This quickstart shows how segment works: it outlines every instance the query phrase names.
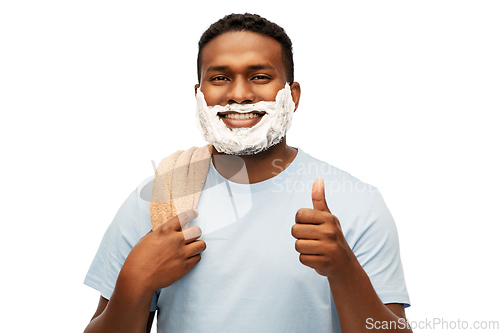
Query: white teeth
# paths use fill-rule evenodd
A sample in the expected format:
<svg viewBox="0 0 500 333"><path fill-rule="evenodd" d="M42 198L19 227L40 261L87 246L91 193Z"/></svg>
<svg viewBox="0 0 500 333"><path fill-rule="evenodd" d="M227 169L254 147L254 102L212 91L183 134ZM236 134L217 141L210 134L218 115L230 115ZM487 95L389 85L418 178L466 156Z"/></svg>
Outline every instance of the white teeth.
<svg viewBox="0 0 500 333"><path fill-rule="evenodd" d="M254 118L258 117L258 115L254 113L232 113L224 115L226 118L235 119L247 119Z"/></svg>

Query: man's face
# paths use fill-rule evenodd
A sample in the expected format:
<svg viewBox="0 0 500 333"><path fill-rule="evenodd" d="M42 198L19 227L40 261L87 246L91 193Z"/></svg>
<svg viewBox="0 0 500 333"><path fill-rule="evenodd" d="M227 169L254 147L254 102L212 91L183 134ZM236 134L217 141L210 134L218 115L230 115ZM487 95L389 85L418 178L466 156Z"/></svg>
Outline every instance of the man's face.
<svg viewBox="0 0 500 333"><path fill-rule="evenodd" d="M234 103L241 104L252 104L262 101L274 101L279 90L284 88L286 81L286 73L281 54L281 45L273 38L246 31L224 33L211 41L203 48L201 55L201 80L199 89L203 92L208 106L218 105L223 106ZM219 115L228 128L253 127L261 120L262 114L254 113L250 115L245 119L238 119L234 112L229 111Z"/></svg>

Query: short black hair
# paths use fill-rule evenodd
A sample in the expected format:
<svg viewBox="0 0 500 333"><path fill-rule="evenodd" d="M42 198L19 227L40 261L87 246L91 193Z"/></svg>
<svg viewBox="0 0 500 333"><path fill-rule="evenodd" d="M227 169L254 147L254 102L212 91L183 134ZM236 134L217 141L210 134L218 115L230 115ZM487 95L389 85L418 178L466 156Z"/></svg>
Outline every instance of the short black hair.
<svg viewBox="0 0 500 333"><path fill-rule="evenodd" d="M198 44L197 70L199 83L201 79L201 53L206 44L218 36L231 31L249 31L273 38L280 43L282 51L282 58L286 71L286 80L290 83L294 82L294 67L293 60L292 43L290 39L283 28L272 22L256 14L244 13L246 14L232 14L228 15L214 23L202 34Z"/></svg>

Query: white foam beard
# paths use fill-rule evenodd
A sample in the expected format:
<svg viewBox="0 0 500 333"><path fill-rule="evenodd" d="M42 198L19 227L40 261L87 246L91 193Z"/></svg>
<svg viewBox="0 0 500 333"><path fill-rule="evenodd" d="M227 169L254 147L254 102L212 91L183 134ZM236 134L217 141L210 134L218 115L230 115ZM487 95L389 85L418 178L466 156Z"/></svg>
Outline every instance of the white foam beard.
<svg viewBox="0 0 500 333"><path fill-rule="evenodd" d="M251 155L259 153L280 142L283 138L291 125L295 107L292 97L289 84L285 84L285 88L279 91L276 97L276 101L263 101L253 104L229 104L225 106L207 106L204 96L200 89L197 89L196 100L197 100L196 115L198 128L206 141L214 146L218 152L235 155ZM231 111L240 113L261 112L266 112L254 127L228 128L221 118L217 113Z"/></svg>

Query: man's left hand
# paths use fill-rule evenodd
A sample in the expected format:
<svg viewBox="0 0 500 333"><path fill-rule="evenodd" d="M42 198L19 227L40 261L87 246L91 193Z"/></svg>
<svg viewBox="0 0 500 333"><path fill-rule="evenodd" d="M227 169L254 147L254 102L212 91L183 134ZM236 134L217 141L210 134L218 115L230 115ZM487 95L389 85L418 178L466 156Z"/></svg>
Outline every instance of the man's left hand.
<svg viewBox="0 0 500 333"><path fill-rule="evenodd" d="M325 200L324 181L319 177L314 183L312 189L312 195L313 209L303 208L297 211L295 219L296 223L292 228L292 236L296 238L295 248L300 254L299 259L301 263L314 269L321 275L329 277L333 277L346 272L356 260L354 255L343 235L339 220L330 211Z"/></svg>

